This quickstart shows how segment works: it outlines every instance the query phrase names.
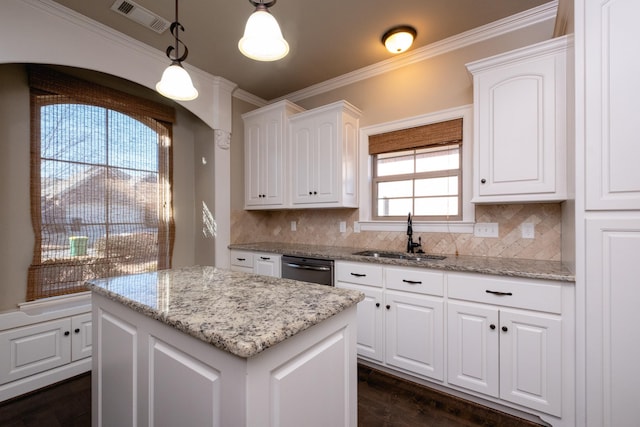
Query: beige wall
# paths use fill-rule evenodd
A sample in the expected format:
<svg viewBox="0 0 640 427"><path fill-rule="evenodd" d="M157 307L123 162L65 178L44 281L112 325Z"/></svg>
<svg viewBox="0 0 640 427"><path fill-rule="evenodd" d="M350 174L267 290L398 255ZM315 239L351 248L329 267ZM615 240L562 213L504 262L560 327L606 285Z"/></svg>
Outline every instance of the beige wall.
<svg viewBox="0 0 640 427"><path fill-rule="evenodd" d="M465 68L466 63L549 39L553 34L554 21L547 21L512 33L481 42L381 75L315 96L294 102L309 109L342 99L349 101L364 112L360 122L363 127L434 112L473 103L472 77ZM242 211L243 181L241 173L236 168L232 182L232 208L231 243L269 241L344 246L381 249L404 250L407 236L402 232L371 232L353 233L352 223L358 220L358 210L350 209L271 211ZM497 239L477 238L470 234L440 233L420 233L426 251L436 253L556 260L561 260L561 238L562 208L560 204L476 206L476 218L477 222L498 222L501 236ZM521 239L519 226L523 222L533 222L536 226L536 239ZM240 146L232 150L232 164L237 168L243 168ZM347 221L347 233L339 233L339 221ZM290 232L290 221L297 221L297 232ZM241 118L236 114L234 118L236 125Z"/></svg>
<svg viewBox="0 0 640 427"><path fill-rule="evenodd" d="M25 301L27 269L31 261L34 239L30 218L30 194L29 185L30 173L29 158L30 134L29 92L25 67L21 65L6 64L0 66L0 196L4 202L0 204L0 281L0 311L14 309L18 303ZM183 108L176 106L177 116L174 128L174 209L176 225L176 234L173 265L177 267L194 264L195 205L194 150L196 135L207 126ZM106 75L74 69L74 73L112 87L167 103L152 91L129 82Z"/></svg>

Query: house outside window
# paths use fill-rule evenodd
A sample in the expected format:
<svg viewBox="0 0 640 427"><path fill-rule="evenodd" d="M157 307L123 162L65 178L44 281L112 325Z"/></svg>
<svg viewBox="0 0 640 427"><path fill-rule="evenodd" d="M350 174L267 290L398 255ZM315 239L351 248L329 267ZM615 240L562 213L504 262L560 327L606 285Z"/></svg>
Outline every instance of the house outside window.
<svg viewBox="0 0 640 427"><path fill-rule="evenodd" d="M90 83L41 67L30 67L32 125L31 172L31 200L35 239L34 253L28 279L28 300L86 290L82 282L89 279L153 271L170 267L173 232L171 205L171 132L174 113L172 108Z"/></svg>

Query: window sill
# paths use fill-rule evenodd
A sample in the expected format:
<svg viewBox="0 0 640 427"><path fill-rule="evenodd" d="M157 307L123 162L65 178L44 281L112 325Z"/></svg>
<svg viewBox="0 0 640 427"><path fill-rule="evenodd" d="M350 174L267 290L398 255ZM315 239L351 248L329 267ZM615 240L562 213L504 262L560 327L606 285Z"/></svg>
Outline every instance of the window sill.
<svg viewBox="0 0 640 427"><path fill-rule="evenodd" d="M469 234L473 234L474 230L474 222L448 222L444 221L438 222L417 222L413 221L412 226L414 232L440 232ZM360 221L356 224L360 226L360 231L406 231L407 227L406 221Z"/></svg>

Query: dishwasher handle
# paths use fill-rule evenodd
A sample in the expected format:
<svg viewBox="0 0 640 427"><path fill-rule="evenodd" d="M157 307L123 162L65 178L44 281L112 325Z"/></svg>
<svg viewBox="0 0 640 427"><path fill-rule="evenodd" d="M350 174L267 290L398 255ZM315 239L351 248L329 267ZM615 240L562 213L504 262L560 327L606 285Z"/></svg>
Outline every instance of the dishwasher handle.
<svg viewBox="0 0 640 427"><path fill-rule="evenodd" d="M304 265L292 263L286 263L286 266L297 269L311 270L316 271L331 271L331 267L321 266Z"/></svg>

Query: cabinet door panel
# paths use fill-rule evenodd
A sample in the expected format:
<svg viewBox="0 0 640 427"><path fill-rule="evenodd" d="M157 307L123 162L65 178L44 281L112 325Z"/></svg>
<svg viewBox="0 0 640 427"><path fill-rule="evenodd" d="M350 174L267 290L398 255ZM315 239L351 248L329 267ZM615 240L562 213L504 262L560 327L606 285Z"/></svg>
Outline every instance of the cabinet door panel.
<svg viewBox="0 0 640 427"><path fill-rule="evenodd" d="M640 264L637 259L640 252L640 213L632 215L619 215L604 219L587 219L586 235L588 251L586 261L586 330L587 338L586 369L588 373L587 390L587 417L591 425L627 426L637 424L640 414L636 391L640 378L640 343L634 330L638 317L638 308L640 304Z"/></svg>
<svg viewBox="0 0 640 427"><path fill-rule="evenodd" d="M500 387L500 398L554 415L561 416L562 361L561 356L561 320L556 317L539 314L533 315L507 310L500 310L500 360L501 364Z"/></svg>
<svg viewBox="0 0 640 427"><path fill-rule="evenodd" d="M291 135L291 154L292 188L292 203L309 203L313 192L310 169L312 165L314 153L314 144L312 130L313 122L307 121L301 121L292 126Z"/></svg>
<svg viewBox="0 0 640 427"><path fill-rule="evenodd" d="M182 426L204 426L221 427L222 378L219 371L175 347L151 336L149 345L150 349L149 360L149 387L150 391L149 402L149 425L161 427ZM176 390L188 390L189 398L176 398ZM206 411L194 411L194 408L207 408Z"/></svg>
<svg viewBox="0 0 640 427"><path fill-rule="evenodd" d="M260 174L262 170L261 161L261 154L260 145L261 141L260 134L260 125L257 123L251 123L246 125L245 130L245 150L244 154L245 158L245 203L248 205L258 205L262 204L262 191L261 178Z"/></svg>
<svg viewBox="0 0 640 427"><path fill-rule="evenodd" d="M511 67L501 72L480 77L481 97L480 126L484 127L480 142L480 178L487 181L479 187L480 195L521 194L525 188L527 193L555 192L555 136L553 123L555 119L555 89L554 78L555 74L554 57L544 61L530 62Z"/></svg>
<svg viewBox="0 0 640 427"><path fill-rule="evenodd" d="M337 180L336 169L338 166L338 159L336 151L338 145L337 138L337 122L335 118L330 121L319 121L316 133L316 155L312 162L311 172L314 178L317 194L315 202L337 202L339 191L337 187Z"/></svg>
<svg viewBox="0 0 640 427"><path fill-rule="evenodd" d="M283 160L283 137L282 120L279 115L267 121L264 130L264 140L261 145L261 151L260 156L263 160L262 186L264 189L263 204L283 204L283 178L282 174Z"/></svg>
<svg viewBox="0 0 640 427"><path fill-rule="evenodd" d="M497 309L466 303L448 302L448 383L496 397L499 397L499 352L498 315Z"/></svg>
<svg viewBox="0 0 640 427"><path fill-rule="evenodd" d="M389 291L385 296L386 332L386 348L385 357L387 364L408 370L421 375L443 381L444 373L444 334L443 303L442 299L394 292Z"/></svg>
<svg viewBox="0 0 640 427"><path fill-rule="evenodd" d="M586 14L586 45L590 47L585 58L585 105L586 175L586 208L597 210L640 209L640 169L637 162L640 157L640 146L637 139L640 134L640 122L636 117L638 95L640 91L640 81L637 77L637 71L640 66L640 59L635 46L635 41L640 39L640 27L636 19L640 14L640 3L636 0L618 0L605 2L585 2Z"/></svg>
<svg viewBox="0 0 640 427"><path fill-rule="evenodd" d="M365 299L358 303L357 310L357 349L358 355L373 360L383 362L383 306L383 293L381 289L377 289L367 286L354 285L349 283L337 282L336 287L359 291L365 293Z"/></svg>
<svg viewBox="0 0 640 427"><path fill-rule="evenodd" d="M97 316L96 338L97 356L93 361L93 368L92 375L97 375L101 384L102 392L93 398L92 408L94 420L102 420L102 425L123 426L137 426L138 405L137 375L139 371L139 361L137 356L140 336L136 327L116 316L99 308Z"/></svg>
<svg viewBox="0 0 640 427"><path fill-rule="evenodd" d="M15 329L0 333L0 384L10 382L69 363L71 359L71 351L70 320L66 318Z"/></svg>
<svg viewBox="0 0 640 427"><path fill-rule="evenodd" d="M86 313L88 314L74 316L71 320L71 328L73 332L72 345L71 351L73 361L88 357L90 357L92 353L92 318L91 313Z"/></svg>

